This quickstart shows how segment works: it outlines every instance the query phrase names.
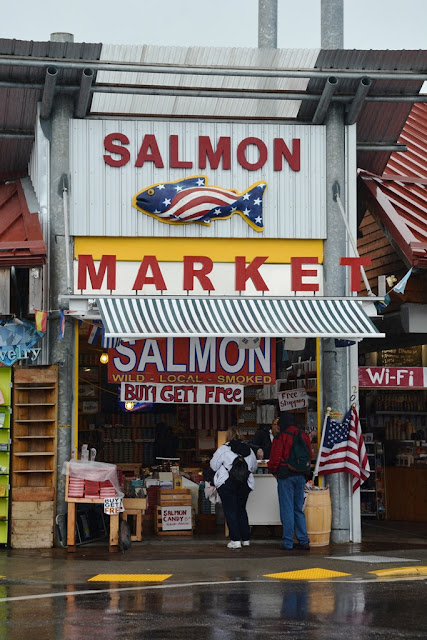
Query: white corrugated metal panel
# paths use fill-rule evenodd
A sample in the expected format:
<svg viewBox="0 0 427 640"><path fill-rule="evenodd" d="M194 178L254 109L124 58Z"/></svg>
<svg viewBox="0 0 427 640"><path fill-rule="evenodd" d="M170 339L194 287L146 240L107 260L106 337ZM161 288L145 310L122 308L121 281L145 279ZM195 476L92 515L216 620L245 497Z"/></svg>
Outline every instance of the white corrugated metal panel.
<svg viewBox="0 0 427 640"><path fill-rule="evenodd" d="M86 236L175 237L306 238L326 238L325 193L325 126L316 126L237 123L119 121L72 120L71 125L71 188L70 192L71 234ZM263 199L264 232L260 233L251 228L238 214L228 219L213 221L210 227L199 224L167 224L140 212L132 206L132 196L152 185L179 180L199 174L208 176L208 184L243 193L258 181L266 181L268 186ZM231 137L231 170L224 170L221 163L217 169L198 169L198 140L201 135L209 137L214 149L220 136ZM264 142L268 150L268 160L260 170L248 171L237 162L236 151L238 144L247 137L256 137ZM122 167L110 167L103 160L105 135L120 132L128 137L131 160ZM293 139L301 139L301 171L293 171L284 159L282 171L273 170L273 142L274 138L282 138L291 150ZM146 134L154 134L164 163L165 169L158 169L149 161L142 167L134 167L140 146ZM169 169L169 138L171 134L179 137L179 159L194 162L191 169ZM258 150L250 145L247 154L248 161L254 163L258 158Z"/></svg>
<svg viewBox="0 0 427 640"><path fill-rule="evenodd" d="M181 64L187 66L228 66L233 67L295 69L313 68L319 53L319 49L278 49L274 50L246 48L225 48L138 46L103 45L101 60L135 62L150 64ZM95 93L91 108L91 113L107 113L149 115L157 114L161 116L173 115L213 117L240 117L247 118L264 117L296 118L301 101L260 100L189 97L169 97L105 94ZM278 91L305 91L308 83L308 79L260 78L253 77L134 73L112 72L98 72L97 83L140 85L152 85L158 87L174 87L261 90Z"/></svg>

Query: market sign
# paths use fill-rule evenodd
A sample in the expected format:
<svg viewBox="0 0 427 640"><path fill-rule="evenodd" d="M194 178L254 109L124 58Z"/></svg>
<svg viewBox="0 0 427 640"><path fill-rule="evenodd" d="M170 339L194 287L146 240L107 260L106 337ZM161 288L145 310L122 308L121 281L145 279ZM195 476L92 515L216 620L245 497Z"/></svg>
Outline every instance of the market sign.
<svg viewBox="0 0 427 640"><path fill-rule="evenodd" d="M187 530L192 528L192 506L169 506L167 507L161 507L162 531Z"/></svg>
<svg viewBox="0 0 427 640"><path fill-rule="evenodd" d="M308 397L305 388L301 388L299 389L287 390L278 392L277 397L278 397L279 407L280 411L293 411L304 408L308 406Z"/></svg>
<svg viewBox="0 0 427 640"><path fill-rule="evenodd" d="M164 404L209 404L232 405L243 404L244 396L244 387L240 385L210 385L188 384L175 385L171 384L156 384L129 382L122 382L120 386L120 400L125 403L142 402Z"/></svg>
<svg viewBox="0 0 427 640"><path fill-rule="evenodd" d="M358 372L359 388L386 388L390 389L397 388L427 388L427 367L359 367Z"/></svg>
<svg viewBox="0 0 427 640"><path fill-rule="evenodd" d="M258 385L274 383L276 378L275 363L275 338L261 338L260 346L254 349L239 349L239 342L237 338L195 338L178 338L152 339L124 342L116 348L109 350L108 379L110 383L128 382L181 384L185 383L198 384Z"/></svg>

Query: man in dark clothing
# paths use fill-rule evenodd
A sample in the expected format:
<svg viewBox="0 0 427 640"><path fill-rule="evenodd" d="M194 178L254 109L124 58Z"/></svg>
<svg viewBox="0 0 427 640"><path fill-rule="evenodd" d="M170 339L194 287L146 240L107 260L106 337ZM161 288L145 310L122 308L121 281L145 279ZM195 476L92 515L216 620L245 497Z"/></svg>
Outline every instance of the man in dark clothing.
<svg viewBox="0 0 427 640"><path fill-rule="evenodd" d="M281 431L279 436L273 440L268 467L269 471L277 478L280 515L283 529L282 536L282 549L310 550L309 541L303 509L304 497L304 489L306 481L305 473L291 470L285 462L289 457L295 436L299 434L299 428L293 425L289 426L289 417L284 415L280 422ZM302 435L311 459L311 443L308 435L302 430ZM298 542L294 547L294 530Z"/></svg>
<svg viewBox="0 0 427 640"><path fill-rule="evenodd" d="M274 418L271 428L265 426L258 429L249 443L249 445L254 452L258 460L268 460L270 456L271 447L274 437L278 435L279 431L278 422L279 418Z"/></svg>

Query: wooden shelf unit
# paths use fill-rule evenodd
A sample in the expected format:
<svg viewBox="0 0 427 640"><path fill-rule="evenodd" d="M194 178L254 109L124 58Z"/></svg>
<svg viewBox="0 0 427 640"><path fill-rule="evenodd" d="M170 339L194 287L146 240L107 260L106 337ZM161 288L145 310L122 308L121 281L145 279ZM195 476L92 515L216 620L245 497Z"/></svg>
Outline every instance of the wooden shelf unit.
<svg viewBox="0 0 427 640"><path fill-rule="evenodd" d="M13 426L11 474L12 478L12 526L11 547L16 548L48 548L53 546L55 492L56 488L57 424L58 373L56 365L35 367L19 367L14 372L13 395ZM37 525L37 535L34 535L34 526Z"/></svg>

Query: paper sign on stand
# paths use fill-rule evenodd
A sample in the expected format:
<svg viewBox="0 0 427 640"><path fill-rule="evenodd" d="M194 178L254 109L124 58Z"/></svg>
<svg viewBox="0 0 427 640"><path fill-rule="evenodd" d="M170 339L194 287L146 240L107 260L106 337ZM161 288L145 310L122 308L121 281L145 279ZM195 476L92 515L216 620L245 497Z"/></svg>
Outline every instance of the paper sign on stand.
<svg viewBox="0 0 427 640"><path fill-rule="evenodd" d="M123 499L118 497L108 497L104 499L104 513L108 515L117 515L125 511L123 503Z"/></svg>
<svg viewBox="0 0 427 640"><path fill-rule="evenodd" d="M185 530L192 529L192 506L168 506L161 508L162 527L162 531Z"/></svg>
<svg viewBox="0 0 427 640"><path fill-rule="evenodd" d="M303 388L290 390L281 391L277 394L279 405L280 411L292 411L304 408L308 406L308 397L305 389Z"/></svg>

